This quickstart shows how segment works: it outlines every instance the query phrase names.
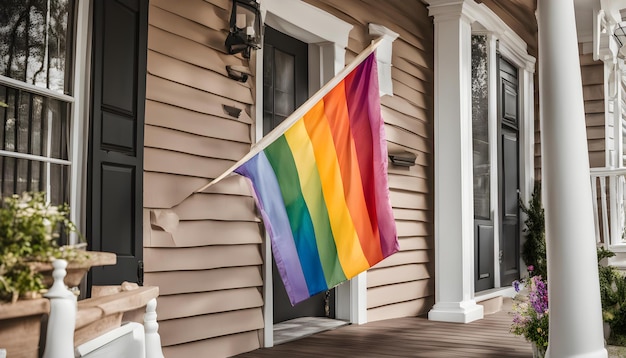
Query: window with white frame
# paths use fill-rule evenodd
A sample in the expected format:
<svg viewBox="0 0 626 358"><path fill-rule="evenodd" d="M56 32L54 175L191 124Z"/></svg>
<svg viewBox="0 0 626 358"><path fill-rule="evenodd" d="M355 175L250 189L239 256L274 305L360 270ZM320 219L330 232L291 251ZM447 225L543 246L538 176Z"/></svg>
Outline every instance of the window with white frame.
<svg viewBox="0 0 626 358"><path fill-rule="evenodd" d="M45 191L53 204L69 202L71 178L70 171L72 163L69 151L72 106L74 102L72 90L73 27L74 0L6 0L0 8L0 190L2 197L25 191Z"/></svg>

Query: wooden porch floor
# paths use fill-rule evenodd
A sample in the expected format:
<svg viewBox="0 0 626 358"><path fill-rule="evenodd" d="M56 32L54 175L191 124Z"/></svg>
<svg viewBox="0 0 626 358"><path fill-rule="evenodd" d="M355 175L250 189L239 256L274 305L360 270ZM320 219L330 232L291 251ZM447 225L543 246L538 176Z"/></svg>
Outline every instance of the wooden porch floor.
<svg viewBox="0 0 626 358"><path fill-rule="evenodd" d="M414 317L386 320L360 325L345 326L337 329L269 348L261 349L237 356L243 358L288 357L390 357L477 357L485 358L492 357L532 357L531 345L522 338L509 333L512 316L504 310L494 314L487 315L484 319L467 324L446 323L429 321L423 317Z"/></svg>

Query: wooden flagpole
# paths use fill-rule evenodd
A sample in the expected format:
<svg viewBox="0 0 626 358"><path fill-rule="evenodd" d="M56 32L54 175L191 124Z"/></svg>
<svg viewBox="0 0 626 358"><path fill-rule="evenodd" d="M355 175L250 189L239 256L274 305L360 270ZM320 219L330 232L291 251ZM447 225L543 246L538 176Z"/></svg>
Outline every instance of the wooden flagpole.
<svg viewBox="0 0 626 358"><path fill-rule="evenodd" d="M249 152L236 163L223 173L207 184L194 191L196 193L203 191L222 180L233 172L237 168L263 150L278 138L311 109L316 104L337 85L372 53L375 51L382 41L382 37L376 39L355 58L349 65L345 67L334 77L282 122L253 146Z"/></svg>

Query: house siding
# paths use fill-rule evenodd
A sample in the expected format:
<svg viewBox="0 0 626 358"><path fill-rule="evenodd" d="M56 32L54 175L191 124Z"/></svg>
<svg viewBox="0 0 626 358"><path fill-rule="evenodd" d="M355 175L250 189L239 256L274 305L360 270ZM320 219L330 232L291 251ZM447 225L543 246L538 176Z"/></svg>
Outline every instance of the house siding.
<svg viewBox="0 0 626 358"><path fill-rule="evenodd" d="M244 66L248 63L239 56L226 55L224 45L230 13L230 2L225 0L185 0L179 1L151 0L149 14L144 177L144 248L145 284L160 286L158 317L164 354L169 357L218 356L229 356L259 348L263 318L261 234L253 200L243 179L234 176L201 193L193 192L224 171L250 149L253 103L252 77L247 83L236 82L227 78L226 65ZM234 118L225 113L222 104L243 109L240 118Z"/></svg>
<svg viewBox="0 0 626 358"><path fill-rule="evenodd" d="M602 61L593 61L593 54L582 54L581 50L580 60L585 114L590 167L605 167L606 161L606 155L605 151L607 146L605 135L609 135L611 141L613 137L612 125L607 133L605 126L604 80L604 65ZM582 50L582 44L578 47Z"/></svg>
<svg viewBox="0 0 626 358"><path fill-rule="evenodd" d="M224 46L231 6L228 0L151 0L149 13L144 182L144 238L145 284L160 286L158 313L164 355L172 357L199 356L229 356L260 348L263 325L262 269L264 262L261 245L264 235L249 188L242 177L233 176L200 193L194 192L233 164L249 150L252 142L254 104L254 74L245 84L228 79L225 65L250 66L240 55L226 55ZM401 251L370 270L367 291L369 321L427 313L434 301L433 255L433 113L433 24L425 5L419 0L367 1L352 0L346 1L312 0L308 2L354 25L346 53L347 64L372 41L367 29L370 22L382 25L400 34L393 46L392 72L394 95L381 98L389 151L405 150L417 154L416 165L410 168L389 168L390 196L397 225ZM225 113L222 104L242 109L240 117L234 118Z"/></svg>
<svg viewBox="0 0 626 358"><path fill-rule="evenodd" d="M370 42L372 38L368 33L368 23L375 23L386 27L400 35L393 44L392 75L394 96L381 97L382 110L389 151L409 151L417 155L416 165L408 169L389 166L389 176L390 196L399 237L400 251L369 270L367 282L367 320L372 321L427 313L434 303L434 276L433 181L433 67L434 27L425 4L420 1L397 0L384 2L373 0L307 0L306 2L323 10L353 25L346 53L346 63L350 63Z"/></svg>

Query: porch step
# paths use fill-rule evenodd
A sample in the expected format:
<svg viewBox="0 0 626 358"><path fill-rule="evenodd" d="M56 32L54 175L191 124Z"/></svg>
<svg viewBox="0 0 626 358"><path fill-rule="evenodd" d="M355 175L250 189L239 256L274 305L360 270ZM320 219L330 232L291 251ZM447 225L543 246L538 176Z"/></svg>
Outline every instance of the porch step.
<svg viewBox="0 0 626 358"><path fill-rule="evenodd" d="M502 310L503 304L503 296L498 296L491 298L490 298L476 303L483 306L484 308L484 315L488 315L493 314Z"/></svg>

